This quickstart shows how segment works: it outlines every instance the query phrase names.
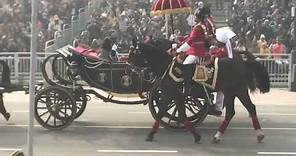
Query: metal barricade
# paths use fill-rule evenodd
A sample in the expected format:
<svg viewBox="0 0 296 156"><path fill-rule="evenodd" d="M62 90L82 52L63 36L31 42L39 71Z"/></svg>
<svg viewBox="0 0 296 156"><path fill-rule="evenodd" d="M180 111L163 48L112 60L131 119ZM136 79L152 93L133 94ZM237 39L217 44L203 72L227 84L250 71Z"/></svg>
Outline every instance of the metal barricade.
<svg viewBox="0 0 296 156"><path fill-rule="evenodd" d="M79 35L80 33L79 25L78 18L77 16L72 16L71 21L72 36L73 38Z"/></svg>
<svg viewBox="0 0 296 156"><path fill-rule="evenodd" d="M45 53L48 53L53 52L58 48L55 43L55 40L50 40L46 42L45 45Z"/></svg>
<svg viewBox="0 0 296 156"><path fill-rule="evenodd" d="M279 87L284 88L288 87L289 68L290 59L290 55L288 54L277 55L273 54L265 55L256 54L257 60L259 61L266 67L270 77L271 87Z"/></svg>
<svg viewBox="0 0 296 156"><path fill-rule="evenodd" d="M266 67L269 74L270 75L271 87L283 88L287 88L288 86L290 67L290 59L291 55L287 54L283 55L278 56L280 57L276 57L273 55L256 55L258 61L260 62ZM30 54L29 52L23 53L0 53L0 59L3 60L7 61L9 65L11 68L11 79L15 82L28 82L29 80L29 74L30 68L29 64L30 60ZM48 56L55 53L54 51L50 51L51 46L55 46L48 43L47 43L50 48L47 48L48 51L45 53L37 53L37 65L36 80L39 81L43 80L42 76L41 69L40 69L42 61ZM66 73L66 67L62 60L58 63L58 70L61 74Z"/></svg>
<svg viewBox="0 0 296 156"><path fill-rule="evenodd" d="M65 44L64 45L71 43L74 38L72 36L72 30L69 25L68 26L67 24L63 26L63 30L64 42Z"/></svg>
<svg viewBox="0 0 296 156"><path fill-rule="evenodd" d="M78 23L79 27L79 31L83 31L84 30L88 19L86 19L91 17L87 17L87 13L88 14L86 9L84 8L80 8L79 10L78 21L79 25Z"/></svg>

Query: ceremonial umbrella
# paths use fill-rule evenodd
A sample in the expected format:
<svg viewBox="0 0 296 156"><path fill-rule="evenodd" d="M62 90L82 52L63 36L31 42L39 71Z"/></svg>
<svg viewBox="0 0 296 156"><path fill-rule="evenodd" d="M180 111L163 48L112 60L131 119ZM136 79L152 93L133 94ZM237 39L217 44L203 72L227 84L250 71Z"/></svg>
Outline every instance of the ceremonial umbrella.
<svg viewBox="0 0 296 156"><path fill-rule="evenodd" d="M154 0L154 1L151 8L151 13L150 11L151 16L155 16L166 15L166 28L167 38L168 36L168 15L170 15L172 22L172 32L174 33L173 21L173 17L172 14L179 13L187 13L191 11L191 9L187 4L185 0Z"/></svg>

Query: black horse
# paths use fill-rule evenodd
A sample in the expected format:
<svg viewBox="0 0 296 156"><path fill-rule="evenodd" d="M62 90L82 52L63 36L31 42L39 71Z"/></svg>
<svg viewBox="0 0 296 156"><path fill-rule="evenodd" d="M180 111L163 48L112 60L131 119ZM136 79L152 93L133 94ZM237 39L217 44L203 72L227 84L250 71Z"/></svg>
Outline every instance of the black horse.
<svg viewBox="0 0 296 156"><path fill-rule="evenodd" d="M248 90L255 91L257 87L261 93L268 93L270 88L269 76L267 71L263 65L256 61L254 56L251 53L245 52L247 60L243 60L239 53L234 52L234 59L225 58L219 59L218 64L219 67L218 72L218 76L216 82L215 91L222 91L224 94L224 104L226 108L226 115L224 119L212 141L214 143L219 142L223 133L224 133L235 113L234 106L234 100L236 96L239 99L252 117L253 126L257 133L257 141L260 142L263 140L264 136L257 117L256 108L250 98ZM196 131L192 124L186 117L184 101L185 101L186 97L180 90L177 83L169 75L167 71L172 62L172 57L164 51L164 48L159 48L158 45L165 45L160 43L155 44L147 43L142 43L134 41L133 45L131 48L129 56L129 62L135 66L149 66L154 73L161 79L160 85L163 91L162 93L166 97L174 100L178 109L180 121L184 123L186 129L192 133L196 142L200 142L200 136ZM148 136L147 140L152 142L154 135L159 129L161 118L164 116L165 110L160 110L152 129ZM191 94L194 96L198 92L203 91L199 86L197 82L193 87Z"/></svg>
<svg viewBox="0 0 296 156"><path fill-rule="evenodd" d="M4 116L6 120L9 120L10 116L10 113L7 112L4 105L3 98L3 91L1 91L11 84L10 81L10 70L8 64L2 60L0 60L0 65L2 65L2 80L0 84L1 89L0 90L0 113Z"/></svg>

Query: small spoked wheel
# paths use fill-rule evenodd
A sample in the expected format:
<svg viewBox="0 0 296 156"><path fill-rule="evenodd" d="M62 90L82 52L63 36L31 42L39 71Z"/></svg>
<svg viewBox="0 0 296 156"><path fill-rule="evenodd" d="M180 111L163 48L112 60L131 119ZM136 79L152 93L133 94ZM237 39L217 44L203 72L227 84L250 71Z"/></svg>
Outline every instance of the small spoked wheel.
<svg viewBox="0 0 296 156"><path fill-rule="evenodd" d="M69 91L63 88L54 86L50 86L48 87L43 89L38 92L35 98L35 118L40 125L50 130L59 130L65 128L71 124L75 118L77 108L76 105L74 97L73 97Z"/></svg>
<svg viewBox="0 0 296 156"><path fill-rule="evenodd" d="M180 121L179 112L177 108L175 100L167 95L165 95L161 89L162 88L157 88L150 92L149 107L149 109L154 119L156 120L161 109L164 113L161 119L161 123L165 128L180 129L184 128L184 124ZM208 110L208 105L202 100L190 96L186 96L184 101L185 107L186 120L191 122L196 126L200 124L205 118L207 114Z"/></svg>

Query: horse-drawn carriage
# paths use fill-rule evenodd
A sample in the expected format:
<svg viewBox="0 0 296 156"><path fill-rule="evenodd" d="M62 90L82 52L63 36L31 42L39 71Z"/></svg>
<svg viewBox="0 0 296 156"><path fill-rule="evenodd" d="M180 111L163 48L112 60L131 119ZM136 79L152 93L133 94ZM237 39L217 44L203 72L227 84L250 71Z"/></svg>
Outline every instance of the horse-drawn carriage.
<svg viewBox="0 0 296 156"><path fill-rule="evenodd" d="M97 97L105 102L109 102L119 104L148 104L151 114L155 119L161 109L166 112L161 122L164 127L177 128L181 128L185 125L180 124L175 101L172 99L163 104L165 98L159 85L159 79L149 68L143 67L137 67L131 66L127 61L128 54L118 54L118 61L114 62L108 62L101 60L97 57L100 50L81 46L73 47L68 45L57 50L57 53L49 56L44 60L42 67L42 73L45 80L48 84L36 93L35 104L35 119L44 127L48 129L62 129L68 126L83 113L89 100L93 96ZM187 108L188 108L187 118L195 124L201 123L204 119L207 113L207 105L202 102L197 103L189 100Z"/></svg>

